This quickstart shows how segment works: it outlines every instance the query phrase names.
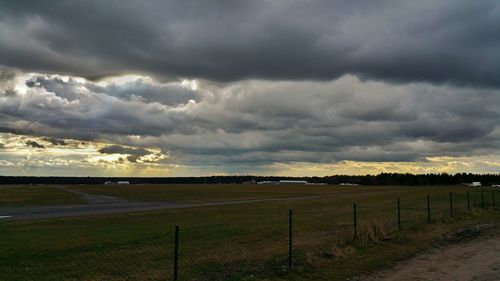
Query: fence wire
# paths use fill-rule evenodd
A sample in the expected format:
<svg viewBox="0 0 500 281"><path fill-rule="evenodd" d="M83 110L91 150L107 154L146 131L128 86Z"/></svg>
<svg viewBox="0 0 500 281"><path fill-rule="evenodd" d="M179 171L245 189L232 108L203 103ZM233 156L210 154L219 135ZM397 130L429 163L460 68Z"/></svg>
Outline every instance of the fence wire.
<svg viewBox="0 0 500 281"><path fill-rule="evenodd" d="M123 280L172 280L171 264L173 259L171 255L172 250L171 233L165 233L164 235L137 240L131 240L117 242L113 241L81 247L69 247L62 249L55 248L50 250L45 250L29 255L17 252L10 255L8 259L4 258L0 265L0 280L41 280Z"/></svg>
<svg viewBox="0 0 500 281"><path fill-rule="evenodd" d="M431 194L428 201L425 193L419 198L406 198L401 194L398 207L396 196L377 200L358 198L357 202L327 205L316 209L306 205L294 205L292 217L287 209L274 213L264 213L258 216L235 217L233 222L199 226L180 226L178 234L178 256L175 255L174 226L165 227L166 231L160 234L139 239L112 240L83 246L59 245L54 241L54 247L30 253L17 252L14 245L11 249L4 249L8 256L0 260L0 280L162 280L192 280L196 281L225 280L258 280L287 274L290 266L302 266L311 258L332 258L338 254L337 248L347 244L369 242L373 240L382 240L398 230L457 217L477 208L487 208L499 205L493 191L474 190L467 192L440 192Z"/></svg>

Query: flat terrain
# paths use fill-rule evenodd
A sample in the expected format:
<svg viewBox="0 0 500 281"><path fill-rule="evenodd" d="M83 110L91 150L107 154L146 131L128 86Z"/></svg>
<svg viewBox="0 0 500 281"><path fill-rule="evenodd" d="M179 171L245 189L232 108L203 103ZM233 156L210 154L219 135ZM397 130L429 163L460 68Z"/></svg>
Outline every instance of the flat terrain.
<svg viewBox="0 0 500 281"><path fill-rule="evenodd" d="M346 192L356 192L355 188L351 191L310 186L244 185L114 185L64 186L53 185L49 186L11 186L1 190L4 204L0 204L0 218L17 219L36 219L108 214L182 208L217 206L235 204L242 204L283 200L298 200L314 198L330 194L336 194Z"/></svg>
<svg viewBox="0 0 500 281"><path fill-rule="evenodd" d="M133 210L110 214L97 212L92 215L31 220L0 219L0 269L0 280L171 280L173 259L173 232L175 225L180 226L180 257L179 280L346 280L360 274L373 272L393 265L431 247L435 241L457 228L476 223L497 223L500 215L493 205L491 190L483 189L484 210L479 189L470 189L470 211L467 203L466 190L462 187L397 187L273 186L241 185L233 187L229 185L173 186L114 186L110 189L104 186L84 186L46 187L78 195L84 204L58 205L62 209L77 206L89 206L96 209L100 206L118 204L174 204L190 207L152 210ZM288 238L288 209L293 209L293 269L287 268ZM352 203L357 203L358 234L355 243L353 237ZM401 231L397 231L396 198L401 198ZM431 199L431 224L427 224L427 193ZM449 214L449 192L453 192L453 213ZM384 235L373 231L374 227L383 231ZM15 208L17 209L40 208L32 206ZM135 187L147 192L136 192Z"/></svg>
<svg viewBox="0 0 500 281"><path fill-rule="evenodd" d="M12 201L17 200L17 204L0 204L0 218L9 219L36 219L108 214L199 207L215 206L289 200L301 200L319 198L325 198L331 196L348 196L359 192L368 193L389 191L389 187L345 187L302 185L245 185L231 184L223 185L214 184L210 185L87 185L65 186L56 185L44 186L22 186L5 188L9 192L5 199ZM399 186L398 191L403 191L406 189Z"/></svg>
<svg viewBox="0 0 500 281"><path fill-rule="evenodd" d="M33 185L23 185L19 186L0 186L0 207L16 207L29 206L56 205L77 204L81 204L85 203L85 200L81 199L81 196L61 189L53 188L47 186Z"/></svg>
<svg viewBox="0 0 500 281"><path fill-rule="evenodd" d="M305 196L300 196L273 198L263 198L208 202L192 203L186 203L174 201L158 201L154 202L125 200L119 198L104 196L92 196L92 203L87 204L71 205L36 206L26 207L8 207L0 208L0 218L12 220L41 219L98 215L149 211L171 209L180 209L187 208L230 205L247 204L262 202L267 202L285 200L302 200L316 198L320 195L307 195ZM83 195L85 199L91 197L90 195Z"/></svg>
<svg viewBox="0 0 500 281"><path fill-rule="evenodd" d="M327 194L332 194L359 190L359 187L347 189L333 188L329 186L301 185L267 185L245 184L217 184L195 185L171 184L169 185L84 185L70 186L64 187L68 190L74 190L90 194L119 197L124 199L144 201L172 201L188 203L200 203L248 199L277 198Z"/></svg>

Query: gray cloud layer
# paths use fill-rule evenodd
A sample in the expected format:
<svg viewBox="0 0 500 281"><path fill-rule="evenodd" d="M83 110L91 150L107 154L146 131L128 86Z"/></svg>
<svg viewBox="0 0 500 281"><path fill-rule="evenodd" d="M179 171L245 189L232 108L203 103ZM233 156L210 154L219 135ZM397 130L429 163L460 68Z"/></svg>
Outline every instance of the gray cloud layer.
<svg viewBox="0 0 500 281"><path fill-rule="evenodd" d="M51 1L49 6L45 1L0 1L0 65L44 72L69 73L91 77L127 72L149 73L165 79L169 77L191 77L222 81L233 81L258 78L291 80L296 79L331 80L349 73L387 81L420 81L494 87L500 86L500 6L498 0L348 1L343 0L305 1L131 1Z"/></svg>
<svg viewBox="0 0 500 281"><path fill-rule="evenodd" d="M253 80L221 85L205 81L186 83L177 82L159 83L142 77L130 78L117 82L102 81L98 82L54 75L20 73L4 79L3 85L26 85L24 89L15 90L5 87L0 92L0 131L49 137L59 139L102 140L120 145L108 147L103 153L120 150L124 154L140 157L150 151L128 147L158 147L171 157L161 161L191 165L226 165L231 163L260 164L279 162L333 162L343 160L378 161L416 161L428 156L463 156L497 154L500 146L500 96L497 90L467 87L437 86L426 83L399 85L360 80L354 76L346 76L331 82L297 81L263 81Z"/></svg>

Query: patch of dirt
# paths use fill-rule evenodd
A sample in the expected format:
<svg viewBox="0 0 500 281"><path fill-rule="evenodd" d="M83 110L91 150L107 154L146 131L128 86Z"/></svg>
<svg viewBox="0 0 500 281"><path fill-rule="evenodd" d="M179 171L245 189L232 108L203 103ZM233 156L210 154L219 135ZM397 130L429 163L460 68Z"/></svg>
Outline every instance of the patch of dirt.
<svg viewBox="0 0 500 281"><path fill-rule="evenodd" d="M480 225L461 230L452 235L445 237L439 247L430 251L419 255L411 259L401 263L391 269L369 276L362 277L357 280L376 281L425 281L430 280L453 281L496 281L500 280L500 232L498 226L488 225Z"/></svg>

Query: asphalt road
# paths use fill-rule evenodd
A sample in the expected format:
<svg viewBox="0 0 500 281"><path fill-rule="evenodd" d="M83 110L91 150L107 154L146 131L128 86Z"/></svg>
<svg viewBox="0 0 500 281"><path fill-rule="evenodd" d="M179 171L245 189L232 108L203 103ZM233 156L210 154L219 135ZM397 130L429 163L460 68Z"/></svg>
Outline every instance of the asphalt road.
<svg viewBox="0 0 500 281"><path fill-rule="evenodd" d="M77 194L89 204L73 205L41 206L35 207L16 207L4 208L0 207L0 219L5 220L15 220L38 219L96 215L136 212L170 209L231 205L278 201L311 199L320 197L323 195L316 195L293 197L238 200L201 203L186 203L173 201L151 202L127 200L115 197L94 195L68 189L67 191L73 192ZM64 188L62 187L53 187L56 188Z"/></svg>

